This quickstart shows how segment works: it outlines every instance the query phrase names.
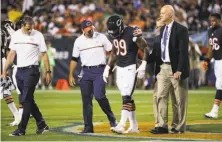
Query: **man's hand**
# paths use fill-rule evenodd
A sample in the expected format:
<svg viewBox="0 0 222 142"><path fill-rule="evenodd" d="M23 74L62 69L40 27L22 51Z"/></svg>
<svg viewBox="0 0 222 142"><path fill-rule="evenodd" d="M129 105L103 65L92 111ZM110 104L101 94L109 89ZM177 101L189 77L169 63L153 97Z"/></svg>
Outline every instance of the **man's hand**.
<svg viewBox="0 0 222 142"><path fill-rule="evenodd" d="M1 75L1 78L5 79L7 77L7 73L3 72Z"/></svg>
<svg viewBox="0 0 222 142"><path fill-rule="evenodd" d="M73 86L73 88L76 84L75 80L73 76L74 75L69 75L69 82L70 86Z"/></svg>
<svg viewBox="0 0 222 142"><path fill-rule="evenodd" d="M46 71L46 84L49 85L51 81L51 73L47 73Z"/></svg>
<svg viewBox="0 0 222 142"><path fill-rule="evenodd" d="M183 73L178 71L173 74L175 80L176 78L176 80L180 79L181 74Z"/></svg>
<svg viewBox="0 0 222 142"><path fill-rule="evenodd" d="M136 74L138 72L137 78L138 77L140 79L144 78L145 74L146 66L147 63L144 59L139 67L136 71Z"/></svg>
<svg viewBox="0 0 222 142"><path fill-rule="evenodd" d="M206 61L204 61L202 65L202 67L206 72L208 69L208 65L210 64Z"/></svg>
<svg viewBox="0 0 222 142"><path fill-rule="evenodd" d="M110 66L108 65L106 65L106 66L103 73L103 79L105 83L107 83L107 79L109 75Z"/></svg>

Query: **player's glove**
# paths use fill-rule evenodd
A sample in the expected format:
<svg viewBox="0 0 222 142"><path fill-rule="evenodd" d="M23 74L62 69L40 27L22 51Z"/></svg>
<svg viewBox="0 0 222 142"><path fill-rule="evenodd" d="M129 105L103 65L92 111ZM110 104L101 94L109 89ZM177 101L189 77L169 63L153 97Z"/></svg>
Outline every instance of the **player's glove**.
<svg viewBox="0 0 222 142"><path fill-rule="evenodd" d="M138 28L140 27L135 27L135 31L134 29L133 34L134 37L138 37L142 36L142 29Z"/></svg>
<svg viewBox="0 0 222 142"><path fill-rule="evenodd" d="M145 71L147 62L146 62L144 59L139 67L136 71L136 73L138 73L137 77L140 79L144 78L145 74Z"/></svg>
<svg viewBox="0 0 222 142"><path fill-rule="evenodd" d="M107 83L107 79L109 75L110 66L108 65L106 65L106 66L103 73L103 79L105 83Z"/></svg>
<svg viewBox="0 0 222 142"><path fill-rule="evenodd" d="M208 57L207 60L206 58L202 65L202 67L206 72L208 69L208 67L210 60Z"/></svg>

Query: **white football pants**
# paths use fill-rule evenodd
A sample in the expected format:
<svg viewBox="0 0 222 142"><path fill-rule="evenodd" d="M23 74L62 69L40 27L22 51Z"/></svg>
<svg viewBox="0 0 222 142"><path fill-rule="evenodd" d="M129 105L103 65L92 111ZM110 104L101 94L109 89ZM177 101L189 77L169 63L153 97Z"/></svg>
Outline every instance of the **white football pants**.
<svg viewBox="0 0 222 142"><path fill-rule="evenodd" d="M216 81L215 85L217 90L222 90L222 60L215 60L214 69L216 80Z"/></svg>
<svg viewBox="0 0 222 142"><path fill-rule="evenodd" d="M132 96L135 86L136 82L136 64L132 64L134 65L130 65L125 67L121 67L117 66L117 81L116 79L117 86L121 93L121 96Z"/></svg>

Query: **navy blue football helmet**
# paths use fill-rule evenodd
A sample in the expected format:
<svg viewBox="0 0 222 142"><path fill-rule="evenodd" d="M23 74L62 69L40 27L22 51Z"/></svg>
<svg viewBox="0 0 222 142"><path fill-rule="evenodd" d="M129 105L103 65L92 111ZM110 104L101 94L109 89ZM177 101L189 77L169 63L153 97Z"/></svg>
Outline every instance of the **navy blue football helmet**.
<svg viewBox="0 0 222 142"><path fill-rule="evenodd" d="M112 15L114 16L110 16L108 19L107 24L107 32L112 38L116 38L118 37L123 33L124 29L124 25L123 20L120 16L116 15Z"/></svg>
<svg viewBox="0 0 222 142"><path fill-rule="evenodd" d="M11 39L11 35L15 32L16 28L15 24L8 20L4 20L6 21L2 21L1 24L1 33L0 31L1 37L1 52L2 56L6 58L10 50L9 48L9 44Z"/></svg>
<svg viewBox="0 0 222 142"><path fill-rule="evenodd" d="M1 31L2 31L7 35L5 36L10 36L14 33L16 29L16 25L12 22L8 20L4 20L6 21L2 21L1 24Z"/></svg>

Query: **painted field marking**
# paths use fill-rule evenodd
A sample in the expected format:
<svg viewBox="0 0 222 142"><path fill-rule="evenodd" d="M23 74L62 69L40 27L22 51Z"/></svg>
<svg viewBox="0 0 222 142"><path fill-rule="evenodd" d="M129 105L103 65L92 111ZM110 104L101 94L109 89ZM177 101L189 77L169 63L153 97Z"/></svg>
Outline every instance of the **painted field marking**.
<svg viewBox="0 0 222 142"><path fill-rule="evenodd" d="M56 93L72 94L79 94L81 93L80 90L36 90L35 93L39 93L40 94L45 93L43 94L47 95L47 93L53 93L54 95L54 93L58 94ZM195 94L207 94L214 93L217 91L215 90L189 90L188 93ZM153 90L136 90L135 89L134 94L152 94L153 92ZM118 90L106 90L106 93L107 95L112 94L120 94L120 91Z"/></svg>
<svg viewBox="0 0 222 142"><path fill-rule="evenodd" d="M214 139L208 139L188 138L184 138L166 137L162 137L163 135L160 137L154 137L146 136L148 137L141 136L143 137L138 136L120 135L108 134L96 133L82 134L81 135L80 130L83 126L83 124L77 124L79 125L74 125L61 128L63 129L58 130L64 133L71 133L79 135L94 136L104 137L111 138L124 138L133 139L140 140L138 139L145 140L150 140L154 141L159 140L180 141L211 141ZM200 123L195 123L189 124L187 125L204 124L210 124L210 122L198 122ZM92 124L94 124L94 126L104 124L104 122L97 122ZM209 133L195 132L196 135L197 134L205 134L209 135ZM222 122L215 122L215 124L222 124ZM187 131L190 133L194 133L194 132ZM212 133L215 134L222 134L220 133Z"/></svg>

